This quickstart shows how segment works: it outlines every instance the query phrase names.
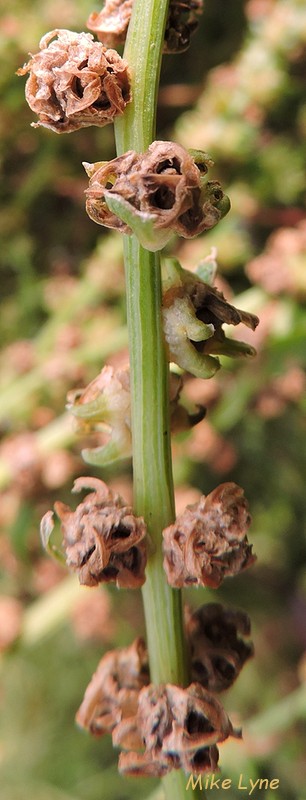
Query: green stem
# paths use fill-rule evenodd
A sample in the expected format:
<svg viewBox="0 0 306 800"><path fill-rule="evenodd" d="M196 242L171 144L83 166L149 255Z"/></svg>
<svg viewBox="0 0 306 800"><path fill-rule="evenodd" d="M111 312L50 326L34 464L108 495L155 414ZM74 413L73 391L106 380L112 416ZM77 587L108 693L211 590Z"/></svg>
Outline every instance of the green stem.
<svg viewBox="0 0 306 800"><path fill-rule="evenodd" d="M131 381L131 395L134 491L135 512L145 518L152 541L152 552L148 561L143 595L151 678L154 683L169 682L187 686L188 674L184 645L181 592L171 589L167 583L162 564L162 529L172 522L175 514L171 454L169 410L168 371L162 328L161 311L161 275L159 254L149 252L141 247L135 237L126 237L124 242ZM156 105L160 74L161 57L169 0L135 0L124 54L131 72L133 101L127 108L123 117L116 122L115 129L118 155L130 149L143 153L155 137ZM187 777L180 771L173 771L163 779L166 800L196 799L196 791L186 790Z"/></svg>

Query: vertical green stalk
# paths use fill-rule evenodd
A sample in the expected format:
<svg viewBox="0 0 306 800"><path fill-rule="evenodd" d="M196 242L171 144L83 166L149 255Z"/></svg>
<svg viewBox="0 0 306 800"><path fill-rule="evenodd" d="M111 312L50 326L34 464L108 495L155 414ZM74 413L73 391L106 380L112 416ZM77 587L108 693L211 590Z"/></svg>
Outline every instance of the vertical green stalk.
<svg viewBox="0 0 306 800"><path fill-rule="evenodd" d="M141 247L135 237L125 237L124 244L131 381L134 495L134 505L137 514L145 518L152 541L152 551L148 561L143 595L151 678L154 683L169 682L187 686L188 675L184 645L181 592L169 588L162 565L161 531L174 520L174 502L170 436L168 370L162 330L161 311L161 279L159 254L149 252ZM160 74L161 57L169 0L135 0L124 55L131 72L133 101L128 106L123 117L116 122L115 129L118 155L130 149L142 152L148 148L155 136L156 105ZM187 777L180 771L172 771L163 781L167 800L195 799L198 793L190 788L186 791Z"/></svg>

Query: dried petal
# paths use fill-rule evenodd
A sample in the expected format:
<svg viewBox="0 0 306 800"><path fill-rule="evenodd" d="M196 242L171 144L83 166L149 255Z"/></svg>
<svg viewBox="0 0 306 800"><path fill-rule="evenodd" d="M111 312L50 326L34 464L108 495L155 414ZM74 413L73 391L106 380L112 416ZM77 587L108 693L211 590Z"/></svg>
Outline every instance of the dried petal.
<svg viewBox="0 0 306 800"><path fill-rule="evenodd" d="M26 98L30 107L39 117L39 123L33 123L33 127L44 126L58 133L69 132L92 125L100 127L113 121L114 117L122 113L130 99L130 84L127 64L115 50L109 50L99 42L95 42L91 34L56 29L46 34L40 41L40 52L32 56L27 64L18 70L17 75L30 74L26 86Z"/></svg>
<svg viewBox="0 0 306 800"><path fill-rule="evenodd" d="M251 522L246 499L242 489L234 483L223 483L206 497L202 496L199 502L186 508L173 525L166 528L163 533L164 568L170 585L177 588L194 584L218 588L225 577L234 575L252 564L256 558L252 555L252 547L248 542L246 532Z"/></svg>
<svg viewBox="0 0 306 800"><path fill-rule="evenodd" d="M80 583L93 587L102 582L116 582L117 587L135 588L142 585L145 579L144 571L146 563L146 546L143 540L146 534L146 527L142 518L134 516L132 508L125 505L121 497L110 491L104 482L94 478L78 478L74 485L74 492L90 487L94 489L93 493L87 495L74 511L60 501L55 503L55 510L61 521L66 555L67 565L78 572Z"/></svg>
<svg viewBox="0 0 306 800"><path fill-rule="evenodd" d="M170 0L169 11L165 34L164 53L180 53L189 47L191 34L195 31L198 25L198 15L202 12L203 6L202 0ZM87 22L87 27L96 34L101 41L109 46L114 47L124 43L133 7L133 0L107 0L101 12L92 12Z"/></svg>
<svg viewBox="0 0 306 800"><path fill-rule="evenodd" d="M208 378L215 374L220 365L214 354L239 355L255 355L255 350L249 345L226 338L222 327L224 323L235 325L242 323L254 330L259 321L255 315L239 310L227 302L222 293L202 280L198 275L182 268L176 259L166 259L163 269L163 322L165 337L168 347L170 359L197 377Z"/></svg>
<svg viewBox="0 0 306 800"><path fill-rule="evenodd" d="M193 679L212 692L220 692L233 684L247 659L253 654L253 645L245 642L242 636L250 636L250 621L248 615L243 612L225 608L219 603L210 603L202 606L192 613L188 613L186 626L191 658L191 669Z"/></svg>
<svg viewBox="0 0 306 800"><path fill-rule="evenodd" d="M189 238L214 226L225 214L224 196L220 186L215 182L205 183L202 176L205 171L212 162L206 154L202 154L202 160L197 152L195 157L179 145L171 142L154 141L143 155L130 151L108 163L86 164L85 166L90 178L86 204L87 213L94 221L107 227L116 228L127 234L134 232L143 246L153 251L162 249L174 232Z"/></svg>
<svg viewBox="0 0 306 800"><path fill-rule="evenodd" d="M137 708L139 691L149 683L149 677L147 653L143 639L139 638L129 647L108 652L101 660L87 688L81 705L76 715L77 724L90 731L93 735L100 736L107 732L110 733L123 720L127 720L136 714Z"/></svg>

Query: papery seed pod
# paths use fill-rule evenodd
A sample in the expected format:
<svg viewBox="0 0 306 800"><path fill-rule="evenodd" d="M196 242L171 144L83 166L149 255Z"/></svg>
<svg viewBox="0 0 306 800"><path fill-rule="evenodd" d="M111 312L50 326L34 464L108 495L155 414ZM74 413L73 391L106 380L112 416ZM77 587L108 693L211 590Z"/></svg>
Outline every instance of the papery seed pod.
<svg viewBox="0 0 306 800"><path fill-rule="evenodd" d="M234 683L244 664L253 654L253 647L251 643L245 641L242 637L250 635L250 621L248 615L243 612L225 608L219 603L210 603L202 606L193 612L187 611L186 630L190 653L191 669L192 678L210 691L219 692L226 689Z"/></svg>
<svg viewBox="0 0 306 800"><path fill-rule="evenodd" d="M137 711L139 691L149 683L149 673L147 651L143 640L138 638L128 647L110 651L103 656L87 688L81 705L76 715L76 721L78 725L96 736L100 736L106 733L111 733L117 724L134 717ZM135 738L132 745L135 746Z"/></svg>
<svg viewBox="0 0 306 800"><path fill-rule="evenodd" d="M152 251L162 249L174 233L190 238L214 226L228 210L222 190L217 182L203 183L203 168L211 162L204 153L202 161L197 156L198 166L191 154L179 145L171 142L154 141L143 155L130 151L108 163L84 164L90 180L87 192L86 211L94 221L107 227L116 228L127 234L134 232L143 246Z"/></svg>
<svg viewBox="0 0 306 800"><path fill-rule="evenodd" d="M164 568L170 585L177 588L190 585L202 585L217 589L225 577L236 575L254 562L255 557L252 553L252 547L248 542L246 533L251 521L246 500L242 489L234 483L223 483L206 497L203 495L198 503L187 507L183 513L177 518L174 524L167 527L163 532Z"/></svg>
<svg viewBox="0 0 306 800"><path fill-rule="evenodd" d="M40 52L31 56L29 62L19 69L17 75L30 74L26 84L26 99L31 109L39 116L38 123L32 123L34 127L43 126L49 128L57 133L65 133L93 125L101 127L113 121L115 116L122 114L127 104L131 99L128 66L115 50L108 49L99 42L95 42L91 34L56 29L47 33L40 41Z"/></svg>
<svg viewBox="0 0 306 800"><path fill-rule="evenodd" d="M170 0L168 16L166 26L163 53L181 53L189 47L191 34L198 28L198 17L203 9L203 0ZM96 34L103 43L111 47L117 47L125 41L128 27L130 21L134 0L106 0L105 4L100 12L92 12L87 21L87 27Z"/></svg>
<svg viewBox="0 0 306 800"><path fill-rule="evenodd" d="M198 684L193 683L186 689L169 684L157 686L151 684L140 691L138 701L138 708L135 724L145 747L145 753L122 753L119 760L119 770L125 774L162 775L173 769L183 768L187 772L207 773L217 768L218 750L215 744L231 736L240 736L240 732L234 730L226 713L215 697Z"/></svg>
<svg viewBox="0 0 306 800"><path fill-rule="evenodd" d="M134 516L132 508L125 505L121 497L109 490L104 482L96 478L83 477L75 480L73 492L78 492L87 488L93 488L93 492L85 497L74 512L62 502L56 502L54 508L61 521L64 538L63 542L66 553L66 561L69 568L78 573L80 583L91 587L103 582L115 582L118 587L133 588L141 586L145 582L146 548L145 540L146 528L143 518ZM50 512L46 513L41 524L43 529L46 517L50 526Z"/></svg>
<svg viewBox="0 0 306 800"><path fill-rule="evenodd" d="M260 320L254 315L237 309L226 301L222 293L202 280L198 274L182 269L177 259L166 259L163 268L163 296L162 309L164 333L169 353L169 359L175 362L181 367L197 377L210 378L220 366L219 360L214 357L215 354L222 354L234 357L239 355L252 356L256 351L250 345L227 338L222 327L224 323L235 325L242 323L254 330Z"/></svg>

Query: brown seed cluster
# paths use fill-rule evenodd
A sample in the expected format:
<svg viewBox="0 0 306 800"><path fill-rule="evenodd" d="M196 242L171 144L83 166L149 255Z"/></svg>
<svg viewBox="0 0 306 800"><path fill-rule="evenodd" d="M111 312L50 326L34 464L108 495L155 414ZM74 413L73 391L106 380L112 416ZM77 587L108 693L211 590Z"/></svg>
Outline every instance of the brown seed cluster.
<svg viewBox="0 0 306 800"><path fill-rule="evenodd" d="M105 4L100 12L95 11L91 13L86 23L89 30L93 31L97 36L99 40L109 47L117 48L121 44L125 42L127 30L130 21L133 5L133 0L106 0Z"/></svg>
<svg viewBox="0 0 306 800"><path fill-rule="evenodd" d="M138 637L131 646L106 653L101 660L87 688L81 705L76 715L77 724L96 736L101 736L106 733L112 733L116 726L129 719L134 717L137 712L139 691L149 683L149 677L147 653L145 645L142 639Z"/></svg>
<svg viewBox="0 0 306 800"><path fill-rule="evenodd" d="M220 485L207 496L202 496L198 503L187 507L174 523L163 531L164 568L170 585L177 588L192 585L202 585L217 589L225 577L235 575L253 563L256 558L252 554L252 547L248 542L246 533L251 521L246 500L242 489L234 483L230 482Z"/></svg>
<svg viewBox="0 0 306 800"><path fill-rule="evenodd" d="M118 198L132 216L134 222L145 222L149 217L153 220L155 232L167 230L187 238L193 237L217 224L223 215L223 207L224 195L219 183L215 181L203 181L203 176L212 162L207 158L207 166L202 160L197 162L191 154L178 144L165 141L154 141L143 155L130 151L107 163L83 164L90 178L87 192L86 209L91 219L104 226L117 229L126 234L132 234L132 228L108 208L107 199Z"/></svg>
<svg viewBox="0 0 306 800"><path fill-rule="evenodd" d="M163 49L165 53L180 53L189 47L191 34L198 28L198 18L203 9L203 0L170 0L168 16ZM96 34L103 43L110 47L116 47L125 41L128 26L130 21L133 5L133 0L106 0L105 4L100 12L92 12L87 21L87 27Z"/></svg>
<svg viewBox="0 0 306 800"><path fill-rule="evenodd" d="M240 732L235 731L225 711L217 699L196 682L185 689L171 684L156 686L151 684L140 691L137 712L134 722L130 719L128 737L113 735L114 743L129 749L131 738L135 741L135 752L131 751L121 753L119 759L119 772L133 776L140 775L161 777L173 769L183 768L185 772L204 773L216 771L218 760L218 752L217 743L223 741L231 735L239 736Z"/></svg>
<svg viewBox="0 0 306 800"><path fill-rule="evenodd" d="M245 641L243 637L250 637L250 621L248 616L245 612L224 608L220 603L211 603L202 606L192 613L187 610L186 627L190 653L192 679L198 682L204 687L213 692L219 692L228 688L234 683L244 664L253 655L253 647L251 643Z"/></svg>
<svg viewBox="0 0 306 800"><path fill-rule="evenodd" d="M49 128L57 133L69 132L93 125L101 127L113 121L115 116L122 114L131 97L129 76L127 63L121 58L115 50L108 49L99 42L95 42L91 34L56 29L47 33L41 40L39 53L32 55L28 63L18 70L19 75L30 74L26 84L26 98L30 108L39 116L39 122L33 123L34 127L43 126Z"/></svg>
<svg viewBox="0 0 306 800"><path fill-rule="evenodd" d="M119 588L137 588L145 582L146 548L145 540L146 528L143 518L134 516L132 508L125 505L121 497L110 490L104 482L96 478L82 477L75 480L73 492L78 492L88 488L93 489L77 507L74 512L62 502L56 502L54 508L62 523L63 541L68 566L78 573L80 583L93 587L102 582L115 582ZM48 511L42 521L42 527L46 517L52 513Z"/></svg>
<svg viewBox="0 0 306 800"><path fill-rule="evenodd" d="M170 0L168 19L166 25L164 44L164 53L178 53L183 52L189 48L191 35L197 30L199 22L199 17L203 10L203 0Z"/></svg>

